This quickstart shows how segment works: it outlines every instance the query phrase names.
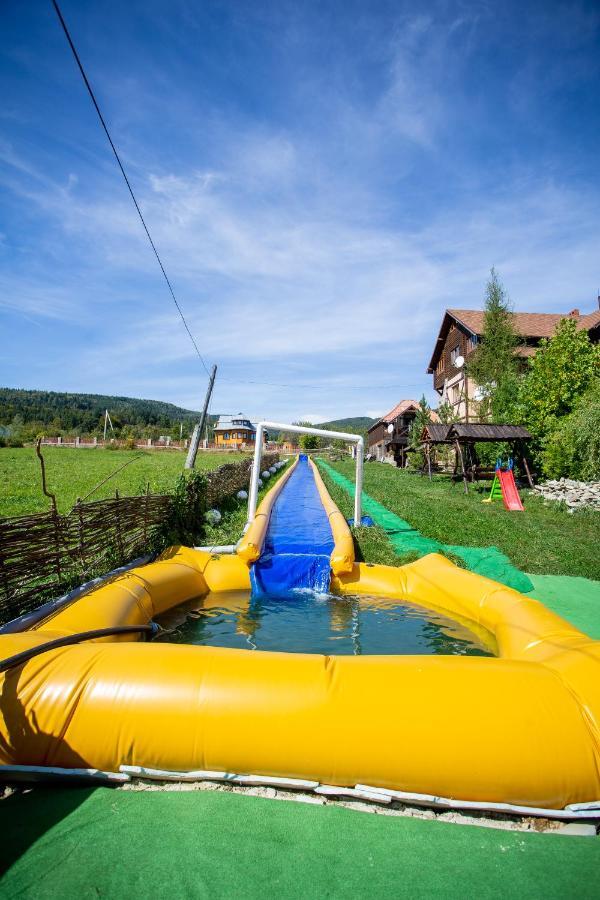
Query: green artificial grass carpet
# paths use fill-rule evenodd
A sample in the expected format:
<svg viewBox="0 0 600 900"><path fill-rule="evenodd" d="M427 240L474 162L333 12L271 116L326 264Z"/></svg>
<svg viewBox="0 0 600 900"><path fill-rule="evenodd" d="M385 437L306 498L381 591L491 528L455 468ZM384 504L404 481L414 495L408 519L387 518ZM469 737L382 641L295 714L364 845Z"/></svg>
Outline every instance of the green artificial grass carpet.
<svg viewBox="0 0 600 900"><path fill-rule="evenodd" d="M26 795L14 795L0 803L1 863L5 873L0 881L1 897L70 898L147 898L220 897L351 898L372 896L449 897L595 898L600 864L600 839L513 832L400 817L389 817L336 808L213 792L131 792L100 788L37 788Z"/></svg>
<svg viewBox="0 0 600 900"><path fill-rule="evenodd" d="M533 587L530 596L543 602L547 607L596 640L600 640L600 582L580 577L529 574Z"/></svg>

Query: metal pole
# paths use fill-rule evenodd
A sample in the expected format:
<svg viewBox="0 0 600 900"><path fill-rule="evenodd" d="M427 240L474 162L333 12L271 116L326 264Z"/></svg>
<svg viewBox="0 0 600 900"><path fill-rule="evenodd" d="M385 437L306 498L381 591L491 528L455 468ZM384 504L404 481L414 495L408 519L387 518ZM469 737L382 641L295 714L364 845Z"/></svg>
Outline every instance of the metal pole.
<svg viewBox="0 0 600 900"><path fill-rule="evenodd" d="M356 447L356 468L355 491L354 520L354 526L359 527L362 522L362 496L363 474L364 448L364 441L361 436Z"/></svg>
<svg viewBox="0 0 600 900"><path fill-rule="evenodd" d="M356 457L355 500L355 523L360 524L362 520L362 510L361 501L363 477L364 447L364 439L359 435L309 427L264 421L257 424L256 443L248 503L248 524L254 520L258 493L258 480L260 476L260 466L262 450L262 440L263 430L273 430L284 431L299 434L311 434L322 437L337 438L356 444Z"/></svg>
<svg viewBox="0 0 600 900"><path fill-rule="evenodd" d="M217 366L213 364L210 377L200 422L196 425L191 439L185 464L185 469L190 469L194 468L200 440L206 419L208 407L213 388L217 370Z"/></svg>
<svg viewBox="0 0 600 900"><path fill-rule="evenodd" d="M260 468L262 455L263 433L263 423L259 423L256 430L255 447L248 502L248 524L254 520L256 510L258 494L258 482L260 475Z"/></svg>

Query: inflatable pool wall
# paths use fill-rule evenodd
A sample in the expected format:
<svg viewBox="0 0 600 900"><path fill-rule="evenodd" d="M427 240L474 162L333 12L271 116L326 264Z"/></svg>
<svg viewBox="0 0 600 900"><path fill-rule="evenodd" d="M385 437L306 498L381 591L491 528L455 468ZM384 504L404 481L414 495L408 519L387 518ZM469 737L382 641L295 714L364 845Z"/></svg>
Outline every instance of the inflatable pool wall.
<svg viewBox="0 0 600 900"><path fill-rule="evenodd" d="M600 800L600 645L537 602L492 581L458 568L435 553L399 568L354 563L348 527L323 486L317 482L333 535L331 590L338 594L390 596L442 612L470 626L498 655L494 658L450 656L379 656L345 657L278 653L141 642L131 635L92 641L47 652L1 675L0 763L118 771L122 764L177 771L202 769L302 778L340 786L366 785L472 801L499 802L551 809ZM216 557L184 547L171 548L155 562L122 574L22 633L0 635L0 659L61 636L104 627L145 624L164 611L209 592L250 590L249 544L261 549L270 518L266 512L261 536L250 529L238 555ZM260 507L270 511L286 487L282 478Z"/></svg>

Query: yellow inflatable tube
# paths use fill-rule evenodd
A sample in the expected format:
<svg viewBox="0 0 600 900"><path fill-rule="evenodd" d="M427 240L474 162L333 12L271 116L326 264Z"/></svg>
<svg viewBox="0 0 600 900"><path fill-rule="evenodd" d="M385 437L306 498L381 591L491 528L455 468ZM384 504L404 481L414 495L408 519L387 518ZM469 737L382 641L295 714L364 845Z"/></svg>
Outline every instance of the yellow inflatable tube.
<svg viewBox="0 0 600 900"><path fill-rule="evenodd" d="M352 536L346 520L330 496L317 467L311 459L308 460L310 464L321 501L327 514L334 541L334 548L331 554L330 563L333 574L338 575L351 572L355 561L354 544Z"/></svg>
<svg viewBox="0 0 600 900"><path fill-rule="evenodd" d="M254 519L243 536L236 549L236 554L249 565L259 559L262 551L262 547L267 530L272 509L275 501L298 463L298 456L292 465L262 500L257 509Z"/></svg>
<svg viewBox="0 0 600 900"><path fill-rule="evenodd" d="M140 643L134 638L106 639L52 650L0 675L0 763L116 770L123 764L178 771L201 769L293 777L350 787L356 783L472 801L509 803L550 809L600 800L600 645L538 603L487 579L458 568L442 556L432 555L400 568L359 564L331 578L334 593L388 596L440 611L470 626L498 653L496 658L445 656L379 656L345 657L259 652L159 643ZM178 547L166 552L156 562L120 575L24 633L0 635L0 659L59 636L101 627L142 624L186 600L213 592L249 590L249 570L246 560Z"/></svg>

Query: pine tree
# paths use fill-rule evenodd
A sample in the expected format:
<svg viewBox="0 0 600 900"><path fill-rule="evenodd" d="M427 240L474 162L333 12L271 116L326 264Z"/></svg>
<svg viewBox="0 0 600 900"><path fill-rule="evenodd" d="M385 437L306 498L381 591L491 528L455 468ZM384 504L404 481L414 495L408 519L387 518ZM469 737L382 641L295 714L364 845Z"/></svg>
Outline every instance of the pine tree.
<svg viewBox="0 0 600 900"><path fill-rule="evenodd" d="M493 267L486 288L486 294L483 333L481 341L468 363L468 376L478 385L483 396L480 409L481 414L485 416L491 415L492 420L496 422L507 421L510 417L518 385L518 364L515 352L519 339L514 327L510 302L505 290Z"/></svg>

